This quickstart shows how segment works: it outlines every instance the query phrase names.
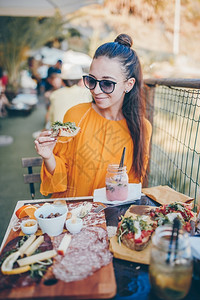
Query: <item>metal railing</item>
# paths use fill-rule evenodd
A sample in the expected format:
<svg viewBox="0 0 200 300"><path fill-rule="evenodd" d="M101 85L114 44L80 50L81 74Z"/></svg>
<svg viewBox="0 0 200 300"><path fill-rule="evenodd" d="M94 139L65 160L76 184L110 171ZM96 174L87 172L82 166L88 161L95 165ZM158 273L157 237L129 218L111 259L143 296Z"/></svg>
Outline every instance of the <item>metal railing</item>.
<svg viewBox="0 0 200 300"><path fill-rule="evenodd" d="M145 79L145 92L147 117L152 124L153 128L150 157L148 179L148 186L167 185L178 191L194 198L196 202L195 203L199 202L200 194L200 79L169 79Z"/></svg>

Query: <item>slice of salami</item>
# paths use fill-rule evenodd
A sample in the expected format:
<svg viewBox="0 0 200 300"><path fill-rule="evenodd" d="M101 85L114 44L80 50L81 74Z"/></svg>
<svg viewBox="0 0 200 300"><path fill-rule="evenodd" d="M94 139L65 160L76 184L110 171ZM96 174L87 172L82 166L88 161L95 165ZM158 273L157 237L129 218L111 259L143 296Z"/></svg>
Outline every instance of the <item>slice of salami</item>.
<svg viewBox="0 0 200 300"><path fill-rule="evenodd" d="M98 214L94 212L94 209L100 204L96 203L92 203L92 208L88 215L87 215L82 219L83 221L83 226L95 226L102 225L100 224L106 223L104 211L103 211L99 213ZM74 209L82 205L82 203L71 203L67 205L69 206L68 207L70 213L73 209Z"/></svg>
<svg viewBox="0 0 200 300"><path fill-rule="evenodd" d="M55 257L55 261L53 267L53 272L56 278L63 281L68 282L80 280L92 275L95 271L108 264L112 261L112 255L108 249L107 232L102 228L97 226L91 227L83 228L79 234L73 235L70 245L64 257L60 255ZM63 235L55 237L53 243L56 249L59 245L59 244L62 239Z"/></svg>

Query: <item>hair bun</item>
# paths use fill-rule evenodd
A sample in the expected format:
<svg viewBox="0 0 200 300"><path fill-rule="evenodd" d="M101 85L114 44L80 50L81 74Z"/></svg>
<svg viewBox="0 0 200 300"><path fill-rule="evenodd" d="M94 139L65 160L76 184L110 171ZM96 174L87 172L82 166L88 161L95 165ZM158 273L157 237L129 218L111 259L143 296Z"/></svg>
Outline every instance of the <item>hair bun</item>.
<svg viewBox="0 0 200 300"><path fill-rule="evenodd" d="M115 38L114 42L118 42L118 43L128 47L131 48L132 44L133 46L133 41L131 37L129 35L125 34L121 34L119 35L118 35L116 39Z"/></svg>

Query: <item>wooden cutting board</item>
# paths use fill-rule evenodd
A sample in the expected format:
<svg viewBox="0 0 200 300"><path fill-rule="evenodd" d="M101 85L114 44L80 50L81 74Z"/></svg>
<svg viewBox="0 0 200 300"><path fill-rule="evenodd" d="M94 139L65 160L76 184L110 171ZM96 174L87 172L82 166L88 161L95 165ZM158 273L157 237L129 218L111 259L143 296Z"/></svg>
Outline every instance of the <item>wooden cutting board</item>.
<svg viewBox="0 0 200 300"><path fill-rule="evenodd" d="M150 262L151 243L151 241L145 249L141 251L138 251L132 250L127 247L121 243L120 245L117 240L117 236L115 236L110 239L110 250L113 254L115 258L121 259L134 262L136 263L147 264L147 266Z"/></svg>
<svg viewBox="0 0 200 300"><path fill-rule="evenodd" d="M40 298L51 299L59 298L66 299L108 299L114 297L116 293L116 284L113 266L113 263L111 262L94 273L90 276L82 280L67 283L60 280L56 283L48 286L41 282L27 287L21 287L12 289L2 290L0 292L0 299L42 299ZM11 240L16 237L20 234L20 230L17 232L15 232L11 229L7 239L5 245ZM106 227L105 215L101 213L101 218L99 214L98 216L101 220L101 226Z"/></svg>

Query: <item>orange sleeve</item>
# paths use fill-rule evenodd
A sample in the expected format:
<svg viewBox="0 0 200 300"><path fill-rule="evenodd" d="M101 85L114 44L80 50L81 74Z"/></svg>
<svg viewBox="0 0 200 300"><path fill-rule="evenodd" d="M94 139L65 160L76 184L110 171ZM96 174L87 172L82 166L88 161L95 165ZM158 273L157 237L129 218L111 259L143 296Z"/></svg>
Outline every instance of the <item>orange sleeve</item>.
<svg viewBox="0 0 200 300"><path fill-rule="evenodd" d="M61 142L58 141L54 149L54 154L56 161L56 167L53 174L49 173L44 164L42 164L41 173L40 172L41 180L40 191L43 195L47 196L48 194L67 191L68 181L68 171L69 161L73 151L74 150L73 145L73 138L63 138L58 138ZM91 105L89 102L89 105L83 105L85 106L79 105L73 107L65 114L64 118L64 122L71 121L71 122L75 121L76 125L77 125L82 116L87 110Z"/></svg>
<svg viewBox="0 0 200 300"><path fill-rule="evenodd" d="M53 175L49 173L44 164L45 163L42 164L41 173L41 183L40 190L41 194L45 195L46 196L51 193L58 192L62 192L67 190L67 168L61 158L57 156L55 156L56 162L56 167L54 172Z"/></svg>

